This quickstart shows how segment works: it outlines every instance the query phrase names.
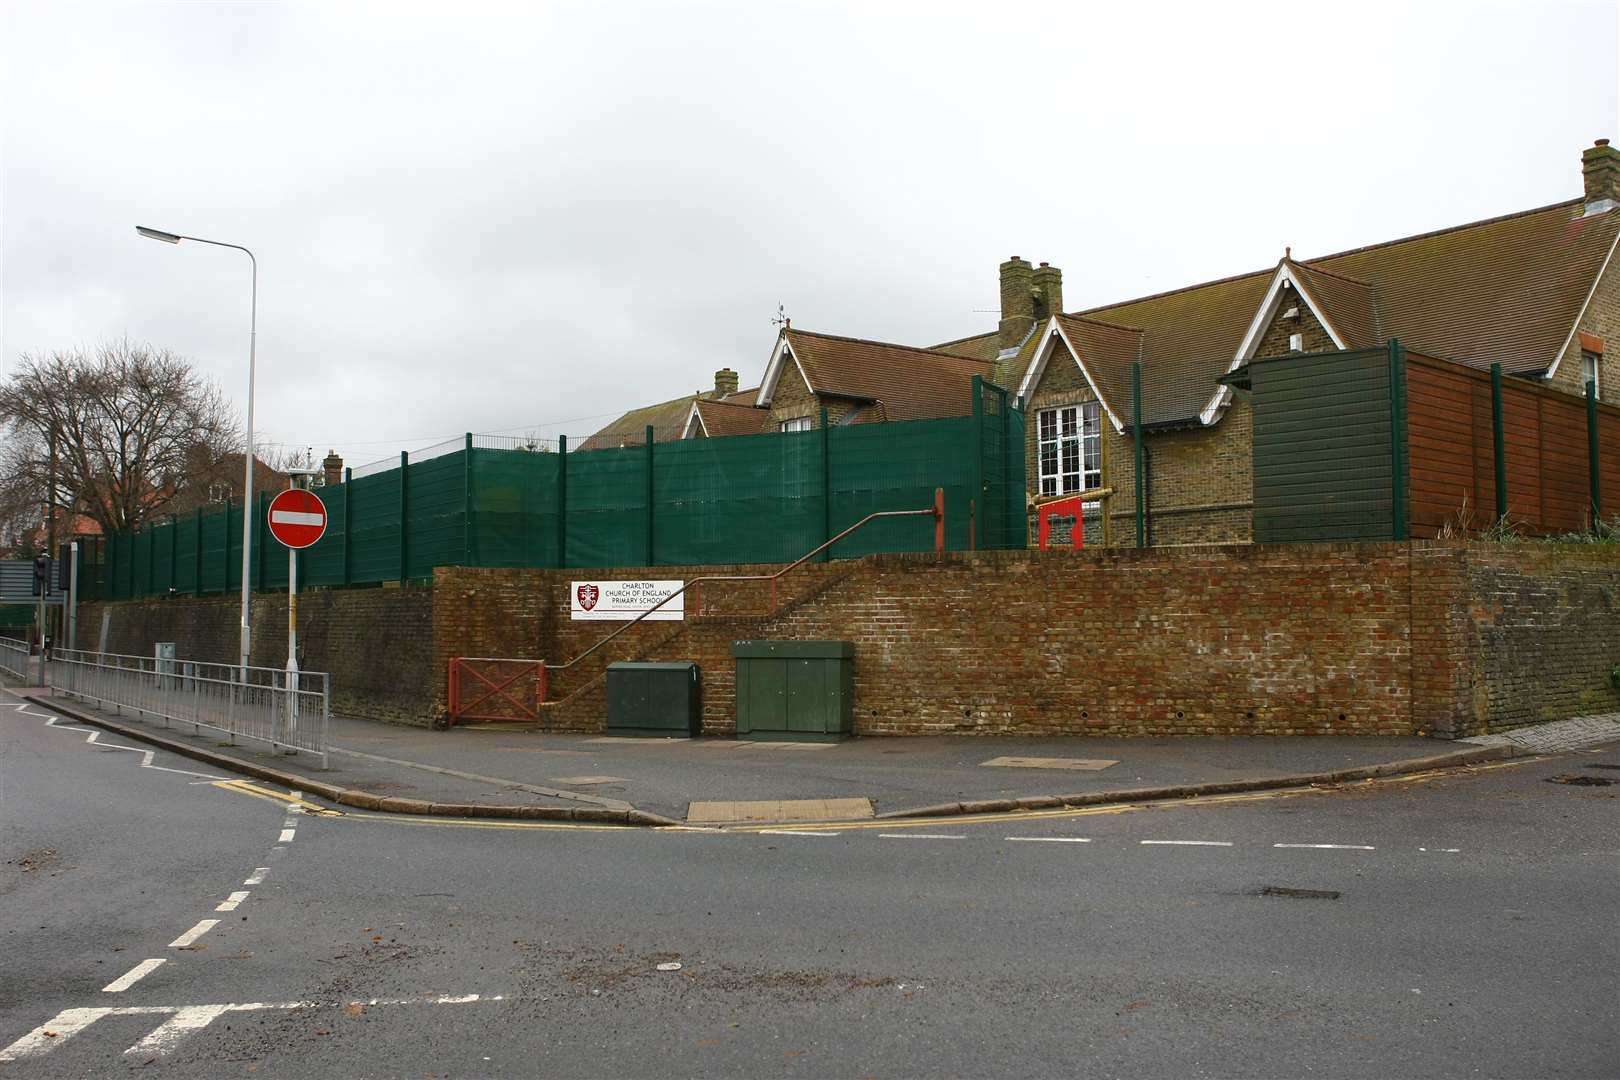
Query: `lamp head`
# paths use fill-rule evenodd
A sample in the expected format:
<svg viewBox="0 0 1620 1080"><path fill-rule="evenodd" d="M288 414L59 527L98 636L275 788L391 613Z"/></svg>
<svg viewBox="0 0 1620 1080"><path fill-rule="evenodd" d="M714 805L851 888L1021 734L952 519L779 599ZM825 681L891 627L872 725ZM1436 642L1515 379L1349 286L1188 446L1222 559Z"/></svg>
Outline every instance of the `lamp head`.
<svg viewBox="0 0 1620 1080"><path fill-rule="evenodd" d="M178 244L183 237L175 234L142 226L136 226L136 230L140 235L151 239L158 240L172 244Z"/></svg>

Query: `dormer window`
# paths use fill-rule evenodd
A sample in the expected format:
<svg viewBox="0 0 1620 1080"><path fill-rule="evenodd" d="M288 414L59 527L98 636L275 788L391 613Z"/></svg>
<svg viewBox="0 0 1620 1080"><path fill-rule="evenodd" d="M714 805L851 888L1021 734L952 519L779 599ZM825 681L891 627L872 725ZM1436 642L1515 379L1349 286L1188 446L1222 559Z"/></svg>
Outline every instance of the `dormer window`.
<svg viewBox="0 0 1620 1080"><path fill-rule="evenodd" d="M809 416L786 419L780 423L780 431L784 433L791 432L808 431L812 429L812 422Z"/></svg>

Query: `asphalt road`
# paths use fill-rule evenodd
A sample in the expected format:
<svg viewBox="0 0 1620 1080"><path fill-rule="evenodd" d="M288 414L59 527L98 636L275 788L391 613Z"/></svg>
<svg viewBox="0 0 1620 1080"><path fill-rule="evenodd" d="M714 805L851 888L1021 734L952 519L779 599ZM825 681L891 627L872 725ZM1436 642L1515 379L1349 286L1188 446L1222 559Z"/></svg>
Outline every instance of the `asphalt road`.
<svg viewBox="0 0 1620 1080"><path fill-rule="evenodd" d="M1620 787L1547 783L1556 774L1620 780L1615 748L1440 778L1289 797L1251 796L1165 808L751 832L600 830L514 822L492 827L367 815L317 816L198 775L195 763L45 723L46 709L2 699L0 717L0 1077L155 1076L1111 1076L1600 1077L1620 1073Z"/></svg>

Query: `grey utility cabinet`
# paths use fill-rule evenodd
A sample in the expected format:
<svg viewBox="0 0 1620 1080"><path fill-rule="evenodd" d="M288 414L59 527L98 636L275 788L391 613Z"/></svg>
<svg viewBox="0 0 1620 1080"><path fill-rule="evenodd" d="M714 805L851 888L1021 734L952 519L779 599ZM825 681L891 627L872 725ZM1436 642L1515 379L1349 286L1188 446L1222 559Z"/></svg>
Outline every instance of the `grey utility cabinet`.
<svg viewBox="0 0 1620 1080"><path fill-rule="evenodd" d="M739 738L779 740L833 741L853 734L853 643L842 641L734 641L732 651L736 661L737 731Z"/></svg>
<svg viewBox="0 0 1620 1080"><path fill-rule="evenodd" d="M616 662L609 665L606 676L607 730L608 735L683 738L698 736L701 727L699 666L693 662Z"/></svg>

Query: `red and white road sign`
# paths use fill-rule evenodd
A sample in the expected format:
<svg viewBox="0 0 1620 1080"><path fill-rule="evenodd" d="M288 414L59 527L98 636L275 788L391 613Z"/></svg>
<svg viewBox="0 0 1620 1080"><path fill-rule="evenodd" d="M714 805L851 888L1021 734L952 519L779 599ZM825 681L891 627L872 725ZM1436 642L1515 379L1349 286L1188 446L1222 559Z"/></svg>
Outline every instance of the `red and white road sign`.
<svg viewBox="0 0 1620 1080"><path fill-rule="evenodd" d="M308 548L320 540L327 526L327 515L324 505L314 493L303 489L289 489L281 492L273 498L268 507L268 526L274 538L289 548L298 549Z"/></svg>

